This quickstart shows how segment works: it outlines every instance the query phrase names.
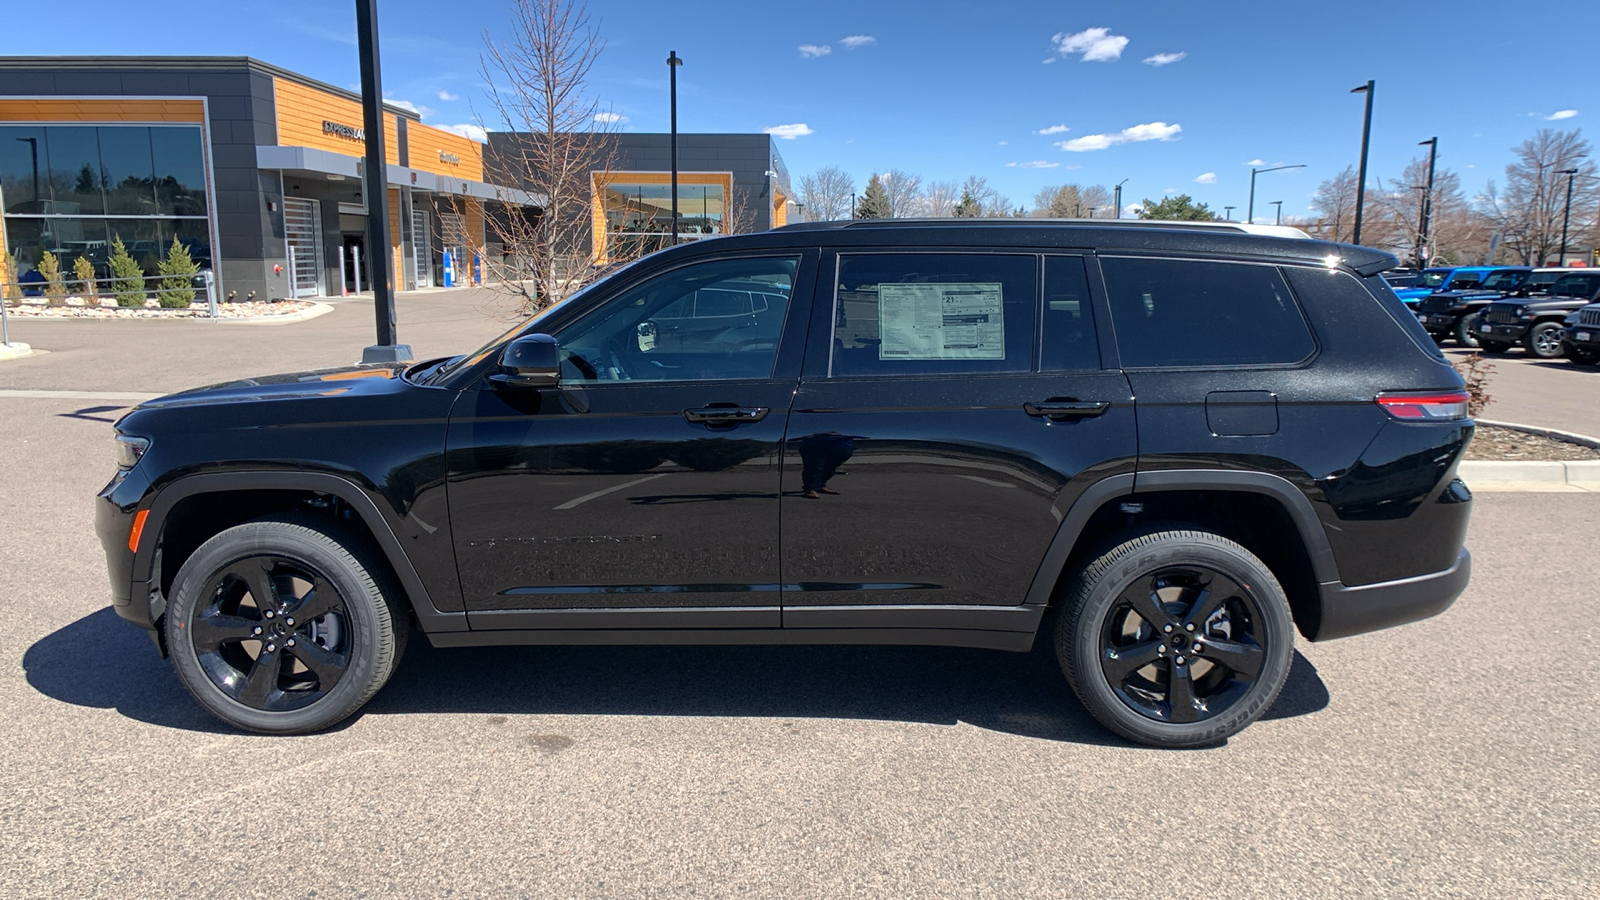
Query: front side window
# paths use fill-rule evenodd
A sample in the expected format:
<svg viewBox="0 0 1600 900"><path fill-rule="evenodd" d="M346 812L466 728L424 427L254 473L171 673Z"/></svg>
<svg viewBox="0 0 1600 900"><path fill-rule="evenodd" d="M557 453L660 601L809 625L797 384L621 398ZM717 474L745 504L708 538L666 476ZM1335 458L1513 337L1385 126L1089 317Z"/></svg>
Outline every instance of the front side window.
<svg viewBox="0 0 1600 900"><path fill-rule="evenodd" d="M729 259L696 263L659 275L612 298L554 335L562 347L562 379L564 383L597 383L623 381L690 381L769 378L799 263L796 257Z"/></svg>
<svg viewBox="0 0 1600 900"><path fill-rule="evenodd" d="M1510 291L1516 288L1527 276L1527 272L1509 271L1503 271L1493 273L1483 281L1481 287L1486 290Z"/></svg>
<svg viewBox="0 0 1600 900"><path fill-rule="evenodd" d="M1600 286L1600 276L1594 275L1564 275L1552 285L1549 292L1552 297L1562 296L1567 297L1592 297Z"/></svg>
<svg viewBox="0 0 1600 900"><path fill-rule="evenodd" d="M1192 260L1106 258L1102 261L1122 363L1128 367L1239 366L1300 363L1315 350L1311 333L1279 270L1274 266Z"/></svg>
<svg viewBox="0 0 1600 900"><path fill-rule="evenodd" d="M1417 284L1418 287L1433 289L1442 286L1452 270L1446 269L1430 269L1423 272Z"/></svg>
<svg viewBox="0 0 1600 900"><path fill-rule="evenodd" d="M1031 366L1037 260L1033 256L936 254L842 255L836 287L830 374L835 377L925 374L969 374L1029 371Z"/></svg>

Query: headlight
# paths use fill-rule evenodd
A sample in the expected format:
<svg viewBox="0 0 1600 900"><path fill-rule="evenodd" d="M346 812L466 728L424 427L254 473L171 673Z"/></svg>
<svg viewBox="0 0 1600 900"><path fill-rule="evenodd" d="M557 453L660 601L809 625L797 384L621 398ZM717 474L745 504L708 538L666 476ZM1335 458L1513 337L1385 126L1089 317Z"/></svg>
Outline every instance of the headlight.
<svg viewBox="0 0 1600 900"><path fill-rule="evenodd" d="M1579 316L1578 312L1574 312L1567 315L1563 320L1563 324L1569 327L1577 325L1579 321Z"/></svg>
<svg viewBox="0 0 1600 900"><path fill-rule="evenodd" d="M115 438L116 448L116 461L119 468L125 470L132 469L140 460L150 445L150 441L145 438L121 434L117 434Z"/></svg>

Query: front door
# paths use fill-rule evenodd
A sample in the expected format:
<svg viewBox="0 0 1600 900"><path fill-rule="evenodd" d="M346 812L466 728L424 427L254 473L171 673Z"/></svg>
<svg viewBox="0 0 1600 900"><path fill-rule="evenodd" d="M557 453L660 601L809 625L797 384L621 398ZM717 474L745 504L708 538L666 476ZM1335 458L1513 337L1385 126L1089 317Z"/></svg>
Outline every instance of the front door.
<svg viewBox="0 0 1600 900"><path fill-rule="evenodd" d="M1082 256L956 252L944 253L857 253L823 260L838 273L817 297L803 379L791 415L784 469L784 627L837 627L863 623L860 606L1020 606L1067 510L1087 486L1103 476L1133 471L1136 455L1134 408L1127 380L1119 371L1103 369L1095 322L1102 301L1091 295ZM893 625L891 610L879 610L872 622Z"/></svg>
<svg viewBox="0 0 1600 900"><path fill-rule="evenodd" d="M555 332L563 357L561 386L533 391L484 387L459 400L449 431L449 502L464 595L473 629L564 627L779 627L779 458L803 349L815 254L734 256L696 261L655 275L640 275ZM637 612L662 609L712 614L641 620ZM636 615L575 615L596 610L634 611ZM728 317L729 305L756 313Z"/></svg>

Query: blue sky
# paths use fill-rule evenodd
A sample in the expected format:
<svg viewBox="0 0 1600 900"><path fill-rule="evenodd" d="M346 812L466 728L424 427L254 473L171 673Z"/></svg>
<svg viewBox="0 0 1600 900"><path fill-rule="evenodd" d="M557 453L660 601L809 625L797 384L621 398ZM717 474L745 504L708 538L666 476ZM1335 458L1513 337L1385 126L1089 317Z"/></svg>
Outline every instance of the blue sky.
<svg viewBox="0 0 1600 900"><path fill-rule="evenodd" d="M1377 80L1371 164L1374 175L1395 178L1422 140L1438 134L1441 165L1458 171L1470 195L1501 176L1512 146L1542 127L1584 127L1599 80L1590 64L1562 69L1555 45L1561 28L1594 25L1593 3L1541 0L1526 5L1349 0L1340 4L1147 2L759 2L594 0L589 7L609 45L591 76L594 93L632 132L668 130L666 53L680 54L679 124L682 131L756 132L785 125L806 133L777 142L793 176L838 164L863 183L872 172L898 167L936 181L982 175L1015 203L1027 204L1041 186L1072 181L1109 185L1126 178L1125 203L1175 190L1243 216L1251 164L1305 163L1308 168L1259 176L1257 219L1268 201L1283 200L1285 215L1302 215L1317 184L1358 159L1363 100L1349 88ZM249 55L344 87L357 84L353 4L331 0L142 3L80 0L64 33L59 9L46 4L13 4L0 37L0 53ZM464 125L487 115L479 66L485 31L503 31L510 15L507 0L379 0L386 94L419 107L433 125Z"/></svg>

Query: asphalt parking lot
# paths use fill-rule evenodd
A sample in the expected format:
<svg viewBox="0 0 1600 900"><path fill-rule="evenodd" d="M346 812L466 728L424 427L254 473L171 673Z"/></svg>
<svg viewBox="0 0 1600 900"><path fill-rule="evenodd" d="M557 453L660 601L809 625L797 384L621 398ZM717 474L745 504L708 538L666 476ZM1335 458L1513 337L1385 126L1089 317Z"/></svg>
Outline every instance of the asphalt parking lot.
<svg viewBox="0 0 1600 900"><path fill-rule="evenodd" d="M1589 582L1600 525L1600 498L1590 494L1480 494L1472 522L1473 584L1452 610L1427 622L1325 644L1300 643L1288 686L1268 716L1219 749L1170 753L1131 747L1103 731L1075 702L1049 656L931 648L520 648L439 651L414 641L395 678L360 715L326 735L275 739L231 733L196 707L145 637L110 612L102 553L92 533L90 499L112 470L109 425L131 401L116 393L161 392L235 376L349 362L371 338L371 304L353 300L318 320L270 327L190 322L27 322L16 337L50 353L0 364L0 748L0 896L264 896L797 897L1580 897L1600 890L1600 627ZM1600 435L1600 371L1507 358L1499 363L1490 417ZM401 336L424 358L480 344L509 324L486 293L408 295L401 304Z"/></svg>

